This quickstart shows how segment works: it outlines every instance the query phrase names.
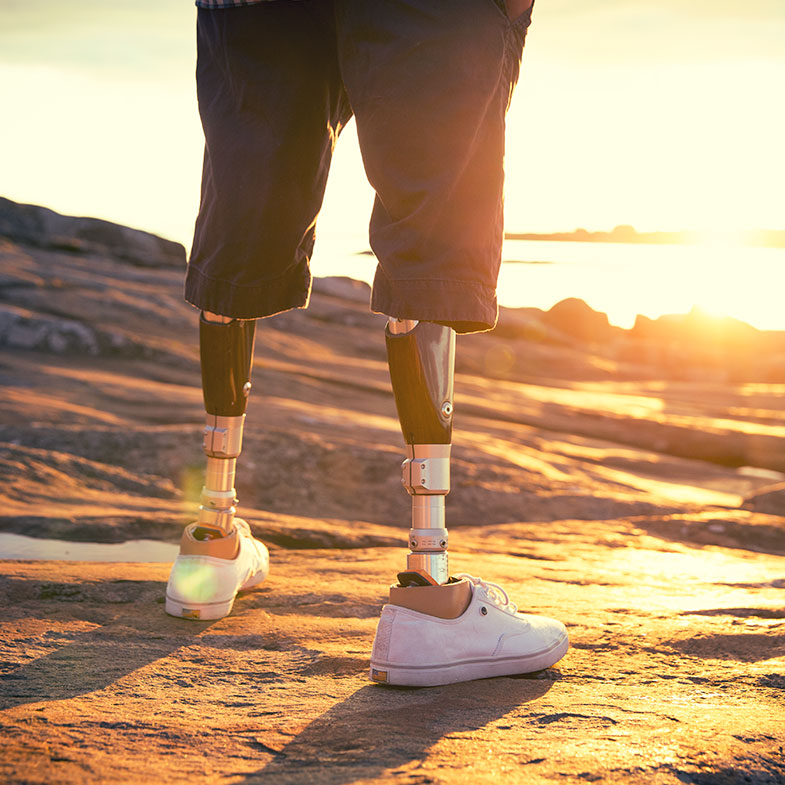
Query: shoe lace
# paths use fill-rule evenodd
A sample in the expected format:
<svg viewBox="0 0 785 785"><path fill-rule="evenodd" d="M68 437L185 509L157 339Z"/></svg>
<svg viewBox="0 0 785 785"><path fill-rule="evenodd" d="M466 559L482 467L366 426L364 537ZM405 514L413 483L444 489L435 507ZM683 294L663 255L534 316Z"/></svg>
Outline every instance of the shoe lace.
<svg viewBox="0 0 785 785"><path fill-rule="evenodd" d="M495 605L505 612L512 614L517 613L517 605L511 601L505 590L498 584L489 581L485 581L478 577L465 573L460 573L453 576L458 579L464 578L468 580L475 588L480 590L487 601Z"/></svg>
<svg viewBox="0 0 785 785"><path fill-rule="evenodd" d="M236 529L241 530L247 534L251 536L250 526L245 520L241 519L234 519L233 524Z"/></svg>

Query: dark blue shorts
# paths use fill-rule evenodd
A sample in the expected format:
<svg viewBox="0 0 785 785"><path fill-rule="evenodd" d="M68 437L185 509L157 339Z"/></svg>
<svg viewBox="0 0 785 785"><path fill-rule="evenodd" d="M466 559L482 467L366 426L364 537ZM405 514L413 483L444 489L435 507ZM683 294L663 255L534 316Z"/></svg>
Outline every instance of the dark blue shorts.
<svg viewBox="0 0 785 785"><path fill-rule="evenodd" d="M370 242L378 261L371 304L372 310L400 318L436 321L468 333L492 328L497 318L496 288L503 234L503 168L505 117L518 70L530 14L510 22L501 0L282 0L198 12L197 96L206 139L200 208L186 281L186 299L203 310L239 318L262 317L307 305L310 289L309 262L334 145L341 130L354 114L366 173L377 194L370 225Z"/></svg>

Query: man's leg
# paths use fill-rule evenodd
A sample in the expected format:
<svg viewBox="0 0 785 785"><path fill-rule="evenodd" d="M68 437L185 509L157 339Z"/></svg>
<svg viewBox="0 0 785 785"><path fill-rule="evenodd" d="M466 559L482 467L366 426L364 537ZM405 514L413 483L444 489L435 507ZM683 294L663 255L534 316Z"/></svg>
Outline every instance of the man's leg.
<svg viewBox="0 0 785 785"><path fill-rule="evenodd" d="M297 3L281 2L199 11L197 84L205 141L201 203L186 281L186 299L202 310L200 333L202 381L207 418L204 445L207 463L199 519L186 527L167 590L166 611L185 618L217 619L230 611L237 591L258 584L268 573L267 549L252 537L247 523L235 517L234 473L241 446L252 363L255 319L307 304L310 287L309 261L313 246L316 217L321 206L334 142L351 114L340 77L332 32L332 8L325 0L303 0Z"/></svg>
<svg viewBox="0 0 785 785"><path fill-rule="evenodd" d="M203 313L200 320L200 348L203 390L206 413L203 447L207 462L198 520L187 526L182 536L180 552L171 572L166 593L166 610L170 615L201 620L221 618L230 612L237 592L255 586L266 578L269 568L269 555L265 546L252 537L248 524L235 516L236 493L234 486L236 463L241 451L246 407L249 394L255 330L255 320L234 320L214 314Z"/></svg>
<svg viewBox="0 0 785 785"><path fill-rule="evenodd" d="M378 624L371 660L371 678L380 683L425 686L538 670L556 663L568 648L566 631L559 621L520 613L501 587L468 575L449 576L444 502L449 486L454 334L491 329L497 314L495 290L501 255L503 167L505 116L517 74L528 14L511 23L502 0L454 0L448 6L437 0L384 0L370 5L362 0L336 0L338 37L343 79L356 116L364 163L377 197L371 224L371 243L379 261L372 300L372 309L390 315L386 336L391 380L406 447L402 481L413 501L406 569L400 572Z"/></svg>
<svg viewBox="0 0 785 785"><path fill-rule="evenodd" d="M406 568L398 573L398 582L390 587L390 601L383 609L372 649L370 675L373 681L392 685L427 686L540 670L555 664L568 650L568 637L563 624L551 618L519 613L502 587L467 574L450 575L448 563L448 535L445 517L445 497L450 487L449 470L453 409L453 375L455 331L447 325L390 318L386 331L389 370L407 455L403 463L403 484L412 499L412 517Z"/></svg>
<svg viewBox="0 0 785 785"><path fill-rule="evenodd" d="M372 299L372 310L394 317L447 324L460 333L490 330L497 319L496 288L503 236L503 167L506 111L518 72L528 15L512 24L503 12L503 0L382 0L373 4L360 0L336 0L337 32L342 76L356 117L360 146L368 178L377 194L370 226L370 241L378 261Z"/></svg>
<svg viewBox="0 0 785 785"><path fill-rule="evenodd" d="M450 454L452 429L455 332L452 328L428 322L390 319L385 333L391 380L399 418L406 445L407 456L402 465L402 484L411 497L412 516L406 569L397 576L402 586L447 584L449 579L447 547L448 539L445 516L445 497L450 488Z"/></svg>
<svg viewBox="0 0 785 785"><path fill-rule="evenodd" d="M334 145L351 112L340 76L334 41L331 3L326 0L300 0L296 2L266 2L253 5L198 11L197 90L205 144L200 208L185 283L186 300L204 311L242 319L260 318L307 305L311 280L309 265L314 243L316 218L321 207Z"/></svg>

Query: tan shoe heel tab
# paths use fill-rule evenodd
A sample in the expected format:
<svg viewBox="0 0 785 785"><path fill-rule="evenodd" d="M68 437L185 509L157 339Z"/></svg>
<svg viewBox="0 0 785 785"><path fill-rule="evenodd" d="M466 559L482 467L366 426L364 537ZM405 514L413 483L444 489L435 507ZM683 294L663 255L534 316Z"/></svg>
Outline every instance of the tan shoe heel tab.
<svg viewBox="0 0 785 785"><path fill-rule="evenodd" d="M193 533L198 524L194 523L186 527L181 538L180 551L181 555L197 555L232 560L236 557L239 550L239 539L237 529L225 537L209 540L198 540L194 538Z"/></svg>
<svg viewBox="0 0 785 785"><path fill-rule="evenodd" d="M471 585L467 580L463 579L458 581L436 586L418 586L405 588L395 585L390 586L390 603L394 605L443 619L455 619L463 614L471 601L472 596Z"/></svg>

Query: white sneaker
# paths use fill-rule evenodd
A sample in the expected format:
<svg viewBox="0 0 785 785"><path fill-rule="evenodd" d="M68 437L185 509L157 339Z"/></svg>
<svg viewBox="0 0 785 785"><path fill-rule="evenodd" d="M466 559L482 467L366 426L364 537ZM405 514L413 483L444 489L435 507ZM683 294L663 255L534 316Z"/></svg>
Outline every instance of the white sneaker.
<svg viewBox="0 0 785 785"><path fill-rule="evenodd" d="M391 587L391 602L383 607L372 650L370 680L393 685L433 686L490 677L534 672L551 666L563 657L569 646L567 631L562 623L550 618L520 613L500 586L463 573L446 585L408 588Z"/></svg>
<svg viewBox="0 0 785 785"><path fill-rule="evenodd" d="M269 555L266 546L253 538L247 523L241 519L234 519L235 529L230 535L217 539L209 540L198 539L193 535L199 526L194 523L186 527L181 542L180 553L173 565L167 586L165 610L168 614L188 619L211 620L222 618L230 612L237 592L257 585L266 578L269 570Z"/></svg>

